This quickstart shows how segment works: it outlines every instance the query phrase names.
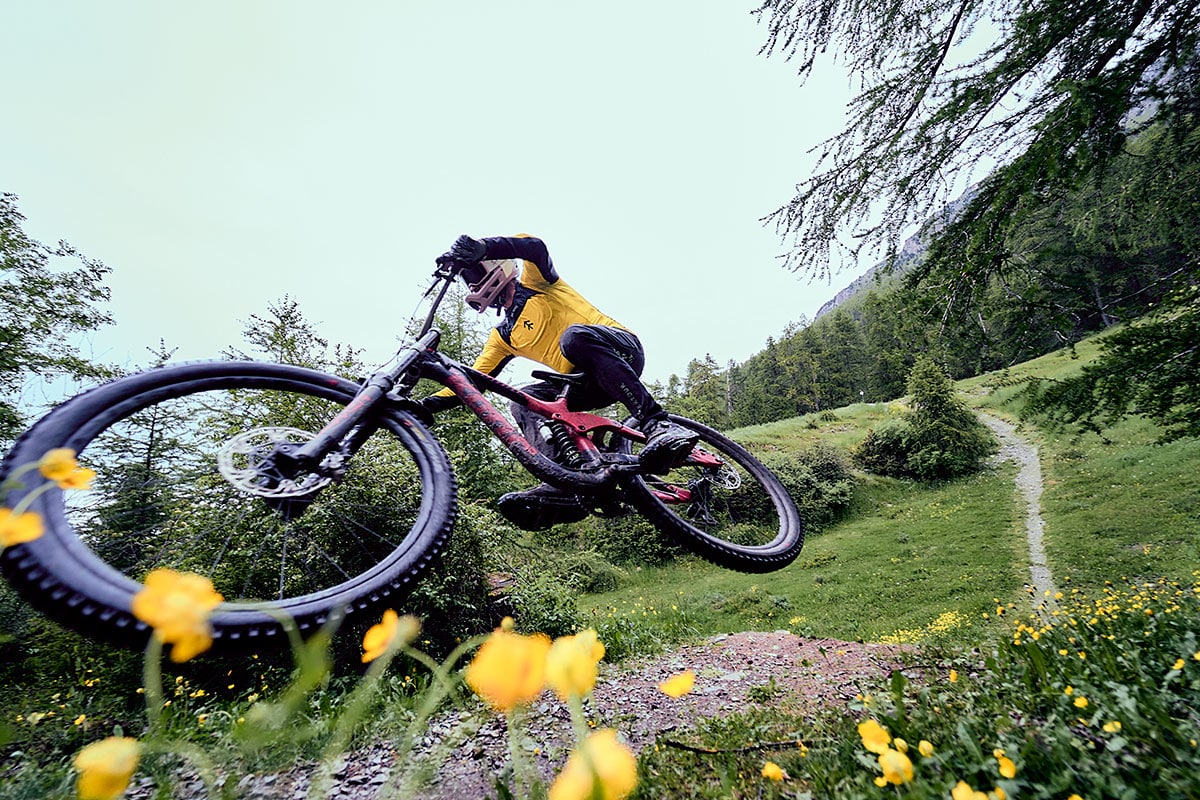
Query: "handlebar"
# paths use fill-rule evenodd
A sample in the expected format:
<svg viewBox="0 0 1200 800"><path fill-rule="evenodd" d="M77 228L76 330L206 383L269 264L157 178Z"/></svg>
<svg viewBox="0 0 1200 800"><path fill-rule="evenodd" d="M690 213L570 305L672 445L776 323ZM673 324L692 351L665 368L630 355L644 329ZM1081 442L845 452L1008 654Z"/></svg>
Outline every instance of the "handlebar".
<svg viewBox="0 0 1200 800"><path fill-rule="evenodd" d="M435 261L437 266L433 274L436 279L452 279L460 274L466 265L457 259L444 255L438 257Z"/></svg>

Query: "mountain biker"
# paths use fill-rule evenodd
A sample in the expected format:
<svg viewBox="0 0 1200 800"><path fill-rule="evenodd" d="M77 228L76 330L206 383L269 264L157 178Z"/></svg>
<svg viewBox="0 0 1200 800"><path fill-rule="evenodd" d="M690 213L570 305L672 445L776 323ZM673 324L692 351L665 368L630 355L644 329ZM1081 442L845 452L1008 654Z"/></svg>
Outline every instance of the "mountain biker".
<svg viewBox="0 0 1200 800"><path fill-rule="evenodd" d="M526 234L510 237L473 238L462 234L437 261L457 266L469 292L464 301L481 314L494 308L501 317L472 366L495 377L513 357L525 357L560 373L581 372L586 381L571 386L566 397L572 411L592 410L620 401L638 421L648 439L640 457L648 472L664 473L686 456L699 439L698 434L673 423L639 379L644 366L644 352L638 337L617 321L601 312L560 277L542 240ZM591 512L577 495L545 483L528 490L505 494L496 502L501 513L523 529L536 530L560 523L580 521ZM525 437L545 450L551 446L542 440L539 416L513 402L511 410ZM451 407L459 401L448 388L420 401L422 408L430 414ZM522 388L529 394L548 401L558 397L558 387L543 380Z"/></svg>

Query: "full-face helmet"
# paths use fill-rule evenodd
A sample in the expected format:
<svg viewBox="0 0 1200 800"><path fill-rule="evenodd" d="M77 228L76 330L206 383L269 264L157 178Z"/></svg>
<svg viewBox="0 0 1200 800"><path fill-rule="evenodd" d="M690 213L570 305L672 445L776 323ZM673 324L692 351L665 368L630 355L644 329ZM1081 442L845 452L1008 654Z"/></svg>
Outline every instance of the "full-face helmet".
<svg viewBox="0 0 1200 800"><path fill-rule="evenodd" d="M516 262L510 259L479 262L477 271L473 269L471 274L463 273L463 277L467 282L470 290L465 299L466 303L479 313L484 313L495 304L498 309L515 293L518 272Z"/></svg>

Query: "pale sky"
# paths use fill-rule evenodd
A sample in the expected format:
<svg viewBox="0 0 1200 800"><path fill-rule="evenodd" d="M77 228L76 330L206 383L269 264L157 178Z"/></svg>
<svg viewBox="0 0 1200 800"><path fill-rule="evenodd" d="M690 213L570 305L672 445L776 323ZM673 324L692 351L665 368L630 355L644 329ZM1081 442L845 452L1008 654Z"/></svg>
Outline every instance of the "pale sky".
<svg viewBox="0 0 1200 800"><path fill-rule="evenodd" d="M792 64L758 55L767 33L749 13L759 3L699 3L694 0L619 0L602 4L551 0L350 0L334 3L276 0L212 0L189 4L134 0L8 0L0 13L0 56L5 82L0 129L0 190L17 194L27 234L50 244L62 238L111 267L113 326L92 338L92 358L121 365L143 364L160 337L184 359L212 357L239 343L244 321L288 293L328 340L363 347L370 363L389 357L439 254L462 232L478 237L528 232L545 239L562 276L603 310L639 333L647 350L647 380L684 373L689 359L710 354L721 364L747 359L790 322L807 317L866 266L852 266L825 283L789 273L778 262L785 243L759 219L787 201L813 161L806 150L839 130L849 87L844 79L800 87ZM518 363L503 375L520 383L530 365Z"/></svg>

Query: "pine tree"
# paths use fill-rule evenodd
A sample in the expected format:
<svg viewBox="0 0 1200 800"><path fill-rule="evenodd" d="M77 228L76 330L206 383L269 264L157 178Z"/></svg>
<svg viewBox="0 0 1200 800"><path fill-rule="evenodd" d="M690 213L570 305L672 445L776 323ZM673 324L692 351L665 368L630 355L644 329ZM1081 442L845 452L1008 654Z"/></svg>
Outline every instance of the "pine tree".
<svg viewBox="0 0 1200 800"><path fill-rule="evenodd" d="M915 364L906 383L913 409L899 421L873 429L854 451L854 459L863 467L881 474L913 477L924 480L945 480L977 470L995 449L995 440L988 429L956 395L953 385L941 367L930 357L921 357Z"/></svg>
<svg viewBox="0 0 1200 800"><path fill-rule="evenodd" d="M100 262L87 258L64 241L52 248L29 238L21 228L25 219L17 209L17 198L10 193L0 194L0 446L14 438L27 421L22 405L22 389L30 379L52 380L61 376L94 378L110 374L110 370L91 363L80 356L73 338L112 321L101 305L109 299L109 289L102 283L111 270ZM59 268L57 259L78 262L79 266L68 269Z"/></svg>

